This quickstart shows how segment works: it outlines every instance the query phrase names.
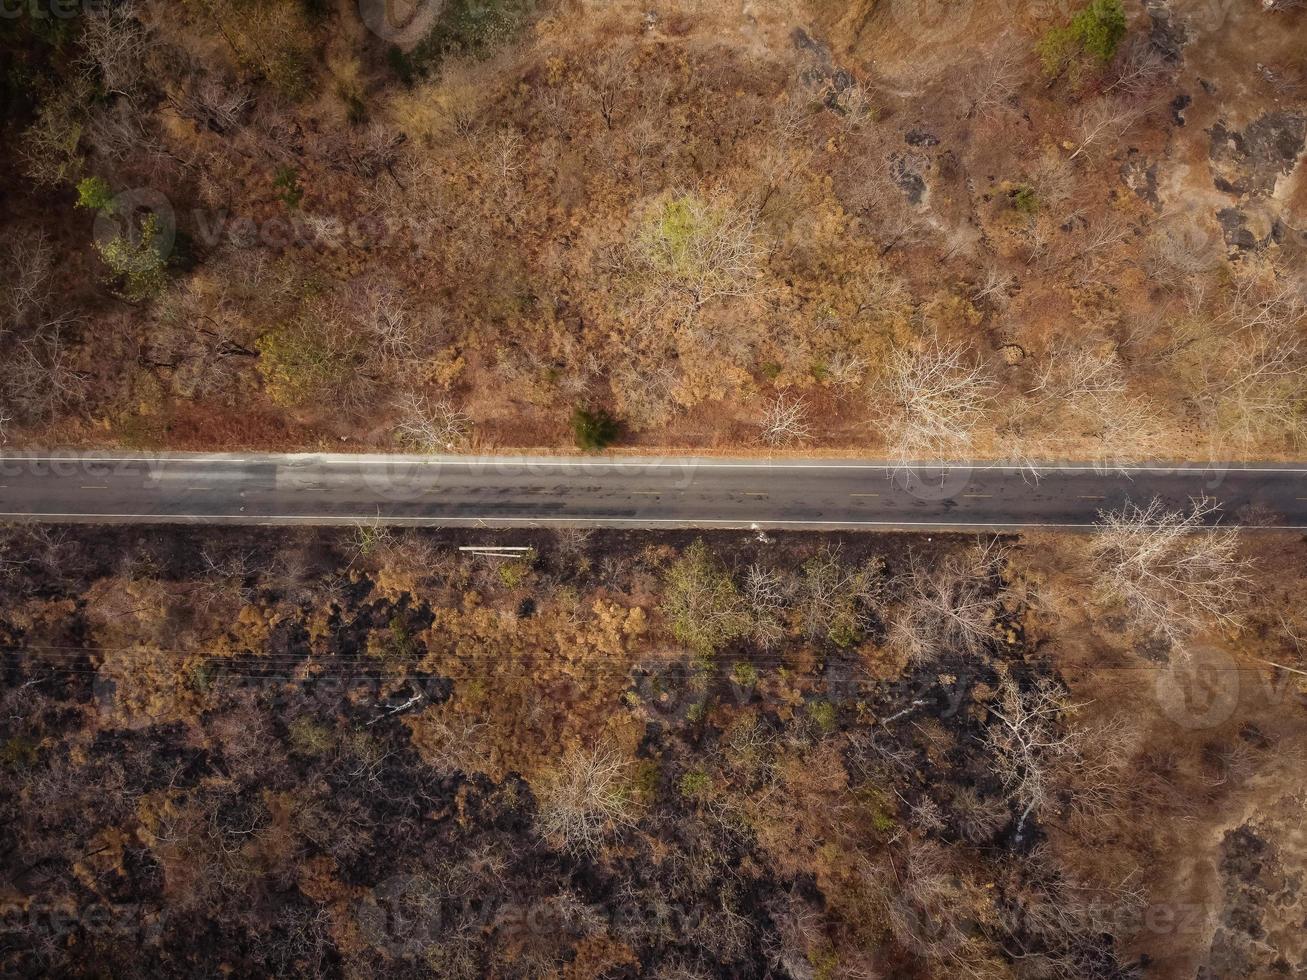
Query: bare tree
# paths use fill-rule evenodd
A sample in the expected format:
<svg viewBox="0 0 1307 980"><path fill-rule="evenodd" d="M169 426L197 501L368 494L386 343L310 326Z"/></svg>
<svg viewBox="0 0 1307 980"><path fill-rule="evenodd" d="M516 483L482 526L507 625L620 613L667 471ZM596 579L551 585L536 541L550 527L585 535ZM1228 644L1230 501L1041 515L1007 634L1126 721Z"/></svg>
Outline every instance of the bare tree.
<svg viewBox="0 0 1307 980"><path fill-rule="evenodd" d="M13 239L0 258L0 341L5 343L9 366L8 382L0 392L0 439L10 421L29 422L46 419L65 405L77 399L84 388L83 378L75 369L64 338L77 323L79 318L58 303L54 284L54 251L42 233Z"/></svg>
<svg viewBox="0 0 1307 980"><path fill-rule="evenodd" d="M1154 90L1173 70L1155 43L1145 33L1130 36L1113 69L1114 79L1104 90L1104 94L1118 92L1124 96L1136 99L1144 97Z"/></svg>
<svg viewBox="0 0 1307 980"><path fill-rule="evenodd" d="M83 53L76 66L93 82L98 81L107 93L131 98L137 94L144 77L145 62L150 46L149 32L136 15L134 2L111 5L91 5L85 12L80 40Z"/></svg>
<svg viewBox="0 0 1307 980"><path fill-rule="evenodd" d="M1069 420L1094 429L1108 450L1137 440L1141 434L1151 429L1154 419L1147 401L1129 391L1125 370L1113 345L1105 341L1094 343L1090 341L1073 342L1062 340L1052 346L1038 371L1035 384L1028 393L1034 399L1033 410L1036 415L1051 417L1057 430L1064 431Z"/></svg>
<svg viewBox="0 0 1307 980"><path fill-rule="evenodd" d="M1077 135L1076 147L1068 159L1074 160L1087 151L1105 145L1114 144L1121 139L1138 120L1146 113L1148 108L1132 104L1122 99L1103 96L1080 107L1073 116Z"/></svg>
<svg viewBox="0 0 1307 980"><path fill-rule="evenodd" d="M203 567L196 583L188 592L189 601L198 608L207 611L220 607L229 606L238 609L252 601L257 594L257 589L247 583L254 570L253 556L249 553L239 553L220 558L216 558L203 550L200 556Z"/></svg>
<svg viewBox="0 0 1307 980"><path fill-rule="evenodd" d="M993 720L986 730L986 742L992 754L994 769L1020 809L1015 832L1016 841L1021 841L1029 818L1050 807L1055 793L1054 775L1070 757L1080 752L1085 734L1067 723L1066 714L1074 708L1061 687L1049 679L1041 678L1025 689L1009 676L1001 678L998 699L989 709Z"/></svg>
<svg viewBox="0 0 1307 980"><path fill-rule="evenodd" d="M636 86L636 70L632 51L626 47L614 50L605 50L589 67L583 77L585 85L607 129L612 131L618 107Z"/></svg>
<svg viewBox="0 0 1307 980"><path fill-rule="evenodd" d="M238 127L252 103L252 99L248 89L229 83L213 74L204 74L193 87L182 93L171 97L170 101L177 111L200 124L218 133L229 133Z"/></svg>
<svg viewBox="0 0 1307 980"><path fill-rule="evenodd" d="M414 357L419 339L418 328L411 310L403 297L391 289L379 286L368 290L363 297L363 321L375 344L374 351L383 361L404 361Z"/></svg>
<svg viewBox="0 0 1307 980"><path fill-rule="evenodd" d="M1106 599L1122 603L1144 630L1175 641L1208 624L1232 626L1237 622L1236 613L1248 595L1250 562L1239 554L1238 531L1231 527L1208 527L1208 519L1220 510L1216 502L1206 499L1194 499L1188 509L1170 510L1156 497L1145 508L1129 502L1117 511L1101 513L1091 547L1097 592Z"/></svg>
<svg viewBox="0 0 1307 980"><path fill-rule="evenodd" d="M1217 317L1212 334L1219 344L1214 356L1200 357L1201 382L1198 398L1219 434L1247 448L1272 435L1297 445L1307 439L1307 407L1302 396L1307 379L1307 347L1301 329L1307 322L1307 305L1289 282L1278 281L1268 284L1246 275L1237 279L1227 306Z"/></svg>
<svg viewBox="0 0 1307 980"><path fill-rule="evenodd" d="M760 423L763 441L768 445L778 447L805 443L811 439L812 427L808 414L807 402L800 396L792 396L782 391L769 401Z"/></svg>
<svg viewBox="0 0 1307 980"><path fill-rule="evenodd" d="M988 265L985 270L974 291L971 295L973 302L988 301L994 305L1001 308L1006 306L1010 298L1010 292L1016 281L1016 276L1001 269L996 265Z"/></svg>
<svg viewBox="0 0 1307 980"><path fill-rule="evenodd" d="M880 559L873 559L861 565L845 565L840 549L823 546L803 567L803 575L797 590L797 599L804 629L810 639L826 636L844 642L851 641L864 626L866 618L885 591L884 564Z"/></svg>
<svg viewBox="0 0 1307 980"><path fill-rule="evenodd" d="M959 90L966 109L966 118L989 118L1012 110L1012 105L1021 77L1022 62L1016 46L1006 34L997 43L989 54L968 71L962 73L959 83Z"/></svg>
<svg viewBox="0 0 1307 980"><path fill-rule="evenodd" d="M970 927L962 911L980 899L974 887L961 872L955 855L939 843L907 837L875 862L865 857L857 858L857 867L868 898L874 903L897 945L932 964L947 964L948 974L971 980L989 979L1008 974L996 972L992 946Z"/></svg>
<svg viewBox="0 0 1307 980"><path fill-rule="evenodd" d="M789 583L778 571L755 564L748 569L745 576L743 593L752 613L753 623L753 639L764 649L775 646L784 636L784 611L790 600L792 591Z"/></svg>
<svg viewBox="0 0 1307 980"><path fill-rule="evenodd" d="M601 744L590 750L573 750L564 755L553 768L542 777L536 791L538 805L536 831L546 840L577 853L594 854L606 838L620 827L634 822L635 804L626 784L627 762L612 747Z"/></svg>
<svg viewBox="0 0 1307 980"><path fill-rule="evenodd" d="M995 583L1006 560L1006 551L993 539L963 553L951 553L933 567L926 567L913 555L907 580L905 603L890 628L890 641L913 661L931 661L950 648L972 656L979 655L993 634L998 595Z"/></svg>
<svg viewBox="0 0 1307 980"><path fill-rule="evenodd" d="M1021 901L1000 904L999 913L1003 927L1008 934L1007 949L1035 975L1056 980L1109 980L1122 975L1122 967L1112 955L1105 955L1103 937L1124 941L1130 939L1130 926L1147 906L1147 893L1136 868L1114 883L1094 886L1078 879L1058 861L1047 844L1040 843L1013 870L1020 878Z"/></svg>
<svg viewBox="0 0 1307 980"><path fill-rule="evenodd" d="M882 418L892 455L905 462L923 456L965 455L972 443L973 431L981 422L994 395L995 385L982 365L962 345L945 343L933 336L919 349L897 348L890 358L886 383L890 407Z"/></svg>

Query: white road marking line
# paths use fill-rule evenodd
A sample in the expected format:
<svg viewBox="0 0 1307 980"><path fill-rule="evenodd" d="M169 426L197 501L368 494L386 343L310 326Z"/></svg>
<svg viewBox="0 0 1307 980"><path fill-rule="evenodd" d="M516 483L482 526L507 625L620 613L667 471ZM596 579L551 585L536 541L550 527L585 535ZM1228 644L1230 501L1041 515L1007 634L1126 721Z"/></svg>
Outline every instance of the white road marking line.
<svg viewBox="0 0 1307 980"><path fill-rule="evenodd" d="M623 525L674 524L688 527L703 526L720 526L748 528L753 524L780 527L819 527L837 529L849 527L930 528L1093 528L1096 523L1044 522L997 522L988 524L972 522L842 521L788 520L769 521L720 519L571 517L452 516L428 517L381 516L375 513L361 516L337 515L270 515L255 520L253 515L193 514L189 515L161 514L0 512L0 518L36 518L86 520L98 519L179 522L191 521L196 522L221 520L260 524L268 522L298 521L325 525L383 520L390 523L421 523L434 526L456 522L475 522L482 527L492 526L488 522L529 524L533 522L592 524L603 526ZM1307 530L1307 525L1251 525L1221 524L1210 527L1257 530Z"/></svg>
<svg viewBox="0 0 1307 980"><path fill-rule="evenodd" d="M634 495L647 495L658 496L662 491L649 491L638 490L630 492Z"/></svg>
<svg viewBox="0 0 1307 980"><path fill-rule="evenodd" d="M748 496L763 497L767 497L769 493L765 492L761 492L741 491L742 495Z"/></svg>
<svg viewBox="0 0 1307 980"><path fill-rule="evenodd" d="M646 460L640 457L615 456L597 460L532 457L443 457L421 458L398 456L386 458L307 454L319 467L420 465L468 468L506 467L655 468L687 469L697 467L715 468L806 469L875 469L891 475L902 470L953 470L1008 471L1033 475L1063 471L1109 476L1133 473L1204 476L1234 473L1289 473L1307 476L1307 465L1285 466L1219 462L1207 463L1179 461L1100 466L1091 463L1051 462L1029 466L987 462L942 462L919 461L903 464L880 461L836 460L738 460L689 457ZM36 457L24 456L0 456L0 464L29 462L88 463L144 462L157 464L190 463L217 464L251 463L293 468L300 454L271 455L243 458L162 456L147 458L79 456Z"/></svg>
<svg viewBox="0 0 1307 980"><path fill-rule="evenodd" d="M88 485L86 486L81 486L80 489L85 490L106 490L110 488L106 485Z"/></svg>
<svg viewBox="0 0 1307 980"><path fill-rule="evenodd" d="M880 493L857 492L848 494L851 497L860 498L864 497L871 498L879 497Z"/></svg>
<svg viewBox="0 0 1307 980"><path fill-rule="evenodd" d="M1082 499L1101 500L1106 498L1100 495L1078 495L1078 499Z"/></svg>
<svg viewBox="0 0 1307 980"><path fill-rule="evenodd" d="M212 489L211 488L205 487L188 487L185 489L189 492L206 492Z"/></svg>
<svg viewBox="0 0 1307 980"><path fill-rule="evenodd" d="M258 462L260 461L241 458L209 457L181 457L165 456L145 458L107 457L88 455L83 456L30 457L26 456L0 456L0 464L8 462L15 463L34 462L100 464L104 463L151 463L156 464L179 463L210 463L225 464ZM269 461L275 461L276 457L269 457Z"/></svg>
<svg viewBox="0 0 1307 980"><path fill-rule="evenodd" d="M988 498L994 495L990 494L972 493L963 494L964 497L984 498Z"/></svg>

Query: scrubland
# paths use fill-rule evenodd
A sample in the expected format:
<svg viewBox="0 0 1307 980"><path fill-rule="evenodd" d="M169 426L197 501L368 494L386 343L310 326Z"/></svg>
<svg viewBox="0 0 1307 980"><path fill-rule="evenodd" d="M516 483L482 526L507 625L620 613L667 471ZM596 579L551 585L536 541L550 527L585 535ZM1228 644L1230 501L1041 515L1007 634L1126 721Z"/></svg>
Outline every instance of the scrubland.
<svg viewBox="0 0 1307 980"><path fill-rule="evenodd" d="M1095 538L779 534L515 533L510 542L533 550L510 560L461 555L455 545L505 542L489 532L27 528L5 532L0 800L5 822L3 967L7 975L200 975L516 977L1253 977L1303 969L1299 901L1304 633L1302 584L1267 572L1303 562L1303 541L1286 535L1158 541L1158 520Z"/></svg>
<svg viewBox="0 0 1307 980"><path fill-rule="evenodd" d="M506 449L546 447L839 452L891 457L1278 458L1300 452L1303 429L1305 12L1294 4L1164 2L1084 5L782 2L390 4L292 0L139 0L58 17L21 16L0 22L6 74L4 336L11 371L1 405L10 442L178 448Z"/></svg>

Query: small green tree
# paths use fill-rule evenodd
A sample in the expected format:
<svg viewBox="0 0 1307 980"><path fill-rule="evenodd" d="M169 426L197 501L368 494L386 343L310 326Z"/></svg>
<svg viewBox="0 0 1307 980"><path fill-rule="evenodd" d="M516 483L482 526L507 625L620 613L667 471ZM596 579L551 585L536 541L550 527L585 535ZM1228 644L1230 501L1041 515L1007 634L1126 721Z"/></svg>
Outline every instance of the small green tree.
<svg viewBox="0 0 1307 980"><path fill-rule="evenodd" d="M166 259L158 245L159 233L157 217L149 213L141 223L138 236L119 234L106 243L96 243L96 247L102 259L112 272L111 280L116 284L118 294L129 301L136 302L151 298L161 292L166 283Z"/></svg>
<svg viewBox="0 0 1307 980"><path fill-rule="evenodd" d="M82 179L77 185L78 197L77 206L81 208L87 208L105 215L113 215L115 207L114 196L111 186L102 178L93 176Z"/></svg>
<svg viewBox="0 0 1307 980"><path fill-rule="evenodd" d="M278 197L290 211L298 208L304 195L304 189L300 182L298 170L291 167L279 167L276 173L273 184L278 193Z"/></svg>
<svg viewBox="0 0 1307 980"><path fill-rule="evenodd" d="M766 253L756 237L756 213L725 201L706 199L696 194L682 194L663 198L647 211L637 227L632 249L635 270L648 284L687 294L695 309L714 297L745 295L755 287L757 270Z"/></svg>
<svg viewBox="0 0 1307 980"><path fill-rule="evenodd" d="M1126 18L1122 0L1091 0L1088 5L1076 13L1068 25L1050 29L1039 41L1037 48L1045 73L1051 76L1060 74L1070 66L1085 60L1105 64L1111 60L1126 32Z"/></svg>
<svg viewBox="0 0 1307 980"><path fill-rule="evenodd" d="M591 452L604 449L616 439L620 430L620 423L604 409L589 410L578 407L574 410L571 421L576 443L580 449Z"/></svg>
<svg viewBox="0 0 1307 980"><path fill-rule="evenodd" d="M680 641L701 655L709 655L725 644L747 634L753 625L748 607L729 572L716 561L703 541L699 539L694 542L670 568L666 577L662 608L670 622L673 635Z"/></svg>

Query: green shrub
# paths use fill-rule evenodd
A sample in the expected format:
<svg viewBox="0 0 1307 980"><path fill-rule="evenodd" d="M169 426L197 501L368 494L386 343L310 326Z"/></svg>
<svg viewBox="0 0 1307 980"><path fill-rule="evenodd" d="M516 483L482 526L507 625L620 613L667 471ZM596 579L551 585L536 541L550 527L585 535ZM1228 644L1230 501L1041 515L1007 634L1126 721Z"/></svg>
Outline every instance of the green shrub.
<svg viewBox="0 0 1307 980"><path fill-rule="evenodd" d="M574 435L578 447L585 451L600 451L616 440L620 430L620 423L604 409L589 410L578 407L574 410L571 421Z"/></svg>
<svg viewBox="0 0 1307 980"><path fill-rule="evenodd" d="M732 670L732 678L740 687L752 689L757 685L759 678L758 670L751 664L742 661L734 664Z"/></svg>
<svg viewBox="0 0 1307 980"><path fill-rule="evenodd" d="M292 407L321 402L325 398L329 398L350 380L358 365L353 352L335 350L329 339L318 334L309 322L300 320L278 326L257 340L255 346L259 353L257 368L271 399L278 405Z"/></svg>
<svg viewBox="0 0 1307 980"><path fill-rule="evenodd" d="M516 589L522 584L530 570L534 556L528 553L523 557L502 561L497 567L497 575L503 585L509 589Z"/></svg>
<svg viewBox="0 0 1307 980"><path fill-rule="evenodd" d="M128 301L137 302L153 297L163 290L166 283L166 258L160 250L158 242L159 234L157 216L150 214L141 223L138 236L119 234L107 243L96 243L97 251L112 273L111 281L120 296Z"/></svg>
<svg viewBox="0 0 1307 980"><path fill-rule="evenodd" d="M835 730L837 719L837 713L835 705L827 701L815 701L807 704L807 711L810 718L823 733L829 733Z"/></svg>
<svg viewBox="0 0 1307 980"><path fill-rule="evenodd" d="M1010 192L1009 196L1014 209L1023 214L1032 215L1038 211L1038 202L1036 194L1033 188L1027 185L1019 185Z"/></svg>
<svg viewBox="0 0 1307 980"><path fill-rule="evenodd" d="M748 633L752 624L748 609L728 571L715 560L702 540L696 540L668 570L662 602L663 611L670 621L672 632L676 639L701 655L709 654L729 642Z"/></svg>
<svg viewBox="0 0 1307 980"><path fill-rule="evenodd" d="M298 208L305 193L300 183L298 171L291 167L279 167L276 173L273 184L279 198L288 209L293 210Z"/></svg>
<svg viewBox="0 0 1307 980"><path fill-rule="evenodd" d="M692 770L683 774L678 783L679 790L682 795L691 799L700 799L706 796L711 789L712 784L711 779L707 773L701 770Z"/></svg>
<svg viewBox="0 0 1307 980"><path fill-rule="evenodd" d="M110 215L114 213L114 196L111 186L102 178L93 176L82 179L77 186L78 196L77 207L91 209L101 214Z"/></svg>
<svg viewBox="0 0 1307 980"><path fill-rule="evenodd" d="M293 720L288 727L289 740L292 750L302 755L313 757L324 755L334 747L335 741L332 730L328 727L309 718L301 716Z"/></svg>
<svg viewBox="0 0 1307 980"><path fill-rule="evenodd" d="M1122 0L1092 0L1087 6L1076 13L1068 25L1050 29L1040 40L1037 47L1045 73L1051 76L1059 74L1070 65L1081 59L1088 59L1104 65L1111 60L1126 32L1126 19Z"/></svg>

